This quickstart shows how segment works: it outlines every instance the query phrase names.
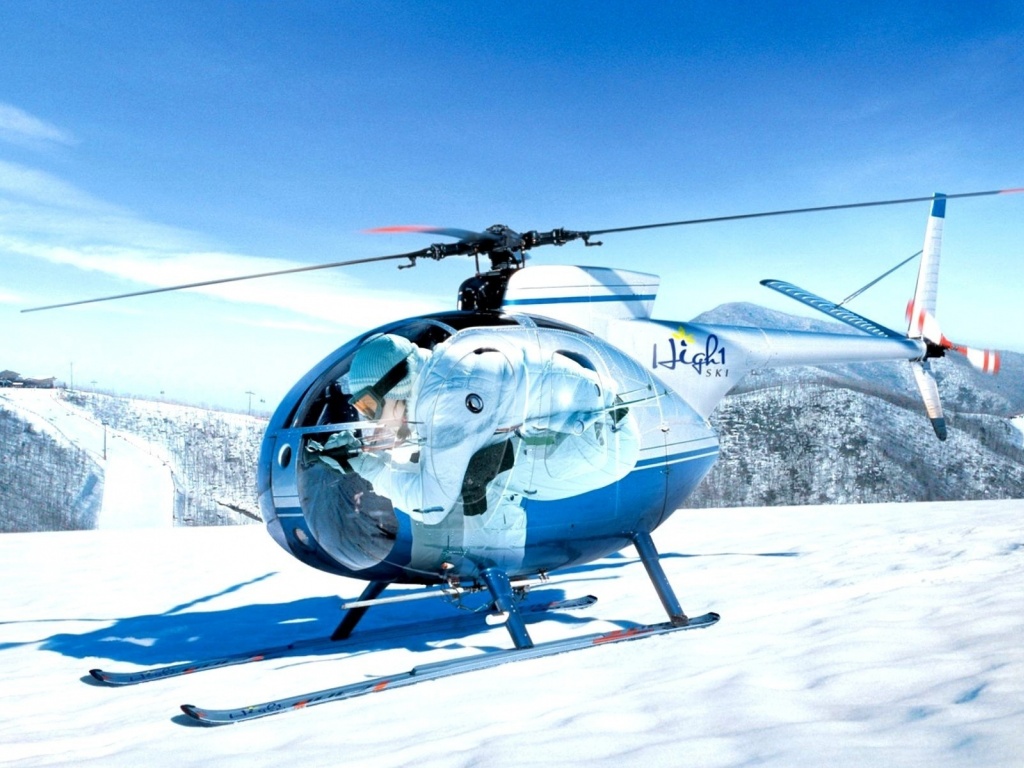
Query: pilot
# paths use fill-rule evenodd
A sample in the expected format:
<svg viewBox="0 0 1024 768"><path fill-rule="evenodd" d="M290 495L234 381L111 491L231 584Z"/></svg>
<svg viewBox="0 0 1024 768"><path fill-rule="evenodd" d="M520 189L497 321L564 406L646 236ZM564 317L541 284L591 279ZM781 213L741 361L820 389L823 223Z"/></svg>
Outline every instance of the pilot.
<svg viewBox="0 0 1024 768"><path fill-rule="evenodd" d="M361 440L343 432L329 440L321 457L329 461L333 448L360 449L356 455L345 455L345 466L371 482L376 493L389 497L396 506L427 525L441 522L458 503L466 515L481 514L487 505L480 506L483 486L501 470L511 468L512 450L508 443L512 429L500 429L516 409L516 378L506 357L493 349L477 351L455 376L444 360L449 345L441 344L432 353L397 335L384 333L363 344L354 357L346 381L351 403L362 419L374 424L361 432ZM490 445L499 445L498 451L480 452Z"/></svg>
<svg viewBox="0 0 1024 768"><path fill-rule="evenodd" d="M381 334L363 345L354 358L348 374L347 383L352 396L350 402L362 418L378 423L382 427L393 429L401 439L408 436L407 417L414 392L414 383L421 368L431 354L403 337L391 334Z"/></svg>
<svg viewBox="0 0 1024 768"><path fill-rule="evenodd" d="M559 352L542 357L537 347L495 334L460 333L428 352L401 336L386 333L369 339L355 354L346 381L351 403L361 418L374 423L361 431L360 440L346 431L335 434L324 446L312 444L321 459L342 471L355 471L372 484L375 493L385 496L417 522L434 526L458 508L467 528L500 525L526 530L521 505L524 493L537 500L567 497L612 482L632 468L638 444L632 431L624 431L622 412L607 408L615 394L604 389L596 373Z"/></svg>

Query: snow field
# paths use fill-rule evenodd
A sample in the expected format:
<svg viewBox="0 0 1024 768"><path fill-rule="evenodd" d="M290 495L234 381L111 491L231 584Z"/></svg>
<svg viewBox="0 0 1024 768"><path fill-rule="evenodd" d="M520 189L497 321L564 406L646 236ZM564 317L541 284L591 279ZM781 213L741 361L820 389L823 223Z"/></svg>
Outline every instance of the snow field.
<svg viewBox="0 0 1024 768"><path fill-rule="evenodd" d="M1024 501L678 511L655 535L666 570L688 612L719 611L723 620L713 628L515 664L218 729L185 726L177 715L179 703L215 706L253 703L510 644L506 631L431 600L372 609L353 638L348 658L323 651L118 689L85 684L81 679L92 666L114 669L144 667L327 634L338 620L341 598L355 598L362 584L313 571L287 556L257 527L7 535L0 538L0 567L6 587L0 597L0 661L6 693L0 701L0 763L16 765L309 765L442 766L605 765L1017 765L1024 745L1024 657L1020 595L1024 593ZM600 601L590 609L535 619L530 630L537 641L663 619L662 609L641 566L630 549L614 557L556 575L533 599L596 594ZM404 640L388 631L406 624Z"/></svg>

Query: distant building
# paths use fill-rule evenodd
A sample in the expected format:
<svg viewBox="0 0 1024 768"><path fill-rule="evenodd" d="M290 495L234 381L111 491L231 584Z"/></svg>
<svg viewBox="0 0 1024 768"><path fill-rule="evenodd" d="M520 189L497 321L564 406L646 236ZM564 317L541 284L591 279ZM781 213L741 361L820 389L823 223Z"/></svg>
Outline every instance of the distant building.
<svg viewBox="0 0 1024 768"><path fill-rule="evenodd" d="M0 371L0 387L17 387L50 389L56 386L56 377L38 378L24 377L12 370Z"/></svg>
<svg viewBox="0 0 1024 768"><path fill-rule="evenodd" d="M22 385L27 388L38 388L51 389L55 387L56 378L54 377L42 378L44 379L28 378L22 379Z"/></svg>

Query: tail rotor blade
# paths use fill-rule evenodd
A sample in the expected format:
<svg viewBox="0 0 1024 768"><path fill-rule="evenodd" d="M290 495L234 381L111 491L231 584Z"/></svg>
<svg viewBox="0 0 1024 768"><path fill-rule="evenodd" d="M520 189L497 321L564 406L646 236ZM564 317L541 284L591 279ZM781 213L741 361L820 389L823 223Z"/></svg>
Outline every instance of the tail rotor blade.
<svg viewBox="0 0 1024 768"><path fill-rule="evenodd" d="M927 361L918 361L911 364L919 390L925 405L926 411L936 435L940 441L947 440L947 430L936 381L932 373Z"/></svg>
<svg viewBox="0 0 1024 768"><path fill-rule="evenodd" d="M965 356L972 366L983 373L994 375L999 373L1001 365L1001 360L999 352L995 350L972 348L956 344L943 337L941 344L944 348L957 352Z"/></svg>
<svg viewBox="0 0 1024 768"><path fill-rule="evenodd" d="M963 350L963 353L974 367L983 372L994 375L999 372L1001 363L998 351L960 347L958 351Z"/></svg>

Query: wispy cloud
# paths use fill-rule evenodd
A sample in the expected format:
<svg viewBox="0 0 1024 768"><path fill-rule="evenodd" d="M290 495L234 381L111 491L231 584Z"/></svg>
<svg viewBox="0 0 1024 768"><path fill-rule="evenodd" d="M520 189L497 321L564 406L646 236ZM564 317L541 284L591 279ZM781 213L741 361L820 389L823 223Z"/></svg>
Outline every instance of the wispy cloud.
<svg viewBox="0 0 1024 768"><path fill-rule="evenodd" d="M0 251L112 278L108 293L115 294L289 269L306 265L287 260L227 252L213 248L199 235L139 219L135 214L94 197L52 174L0 160ZM326 271L210 286L193 290L229 301L275 308L333 325L382 323L394 318L440 310L446 303L415 293L370 287L349 273ZM92 297L67 296L65 288L60 296L36 296L27 300L39 304Z"/></svg>
<svg viewBox="0 0 1024 768"><path fill-rule="evenodd" d="M24 298L14 293L1 289L0 290L0 304L11 305L18 305L24 303Z"/></svg>
<svg viewBox="0 0 1024 768"><path fill-rule="evenodd" d="M126 215L124 210L96 198L51 174L16 163L0 160L0 194L12 204L21 203L41 205L49 209L58 209L63 215L68 209L94 215Z"/></svg>
<svg viewBox="0 0 1024 768"><path fill-rule="evenodd" d="M163 250L156 247L86 246L73 247L26 241L0 235L0 250L108 276L131 284L114 285L111 293L123 293L281 270L301 266L292 261L220 252L179 252ZM444 308L439 303L414 294L370 288L350 275L324 272L294 275L209 286L190 290L230 301L284 309L297 314L341 325L381 322L397 317L434 311Z"/></svg>
<svg viewBox="0 0 1024 768"><path fill-rule="evenodd" d="M4 102L0 102L0 140L24 146L37 147L54 144L71 145L78 143L75 137L65 130L34 116L15 106Z"/></svg>
<svg viewBox="0 0 1024 768"><path fill-rule="evenodd" d="M236 318L235 322L252 328L282 331L292 331L304 334L315 334L326 335L337 338L339 334L339 325L333 324L316 324L299 320L285 320ZM355 322L354 327L358 330L362 330Z"/></svg>

